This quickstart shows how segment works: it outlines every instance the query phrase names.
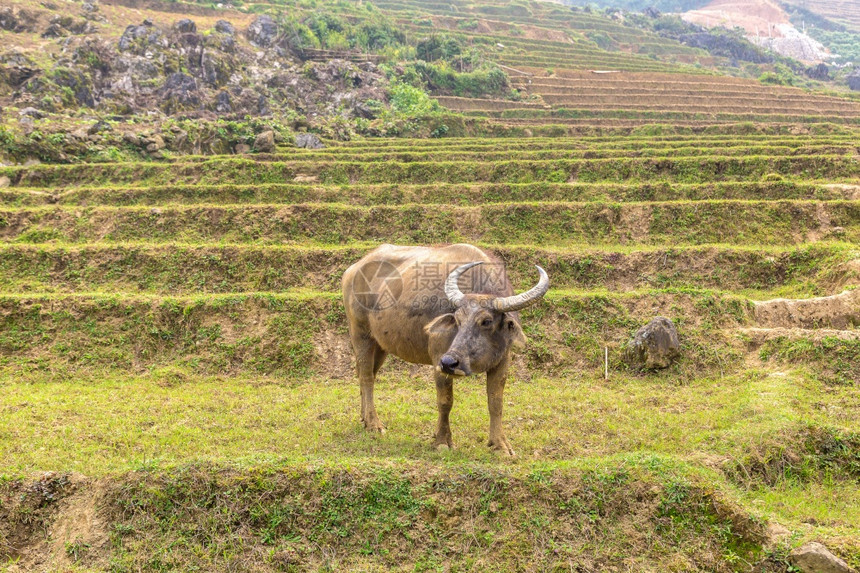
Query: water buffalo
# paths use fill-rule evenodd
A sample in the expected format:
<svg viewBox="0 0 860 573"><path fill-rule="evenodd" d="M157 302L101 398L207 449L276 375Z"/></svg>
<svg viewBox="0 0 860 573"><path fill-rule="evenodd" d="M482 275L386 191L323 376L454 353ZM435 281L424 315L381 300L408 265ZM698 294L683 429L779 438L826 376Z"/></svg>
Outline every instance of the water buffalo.
<svg viewBox="0 0 860 573"><path fill-rule="evenodd" d="M501 263L477 247L461 244L438 248L397 246L385 244L370 252L346 271L342 280L344 300L361 392L361 418L367 431L384 432L374 404L373 388L376 374L389 353L411 363L434 365L439 417L434 446L453 447L449 416L453 403L453 378L487 372L486 386L490 419L489 446L510 456L514 453L502 429L503 394L511 349L525 344L526 340L520 325L518 311L540 300L550 287L546 271L537 266L540 277L538 284L527 292L515 296ZM465 294L457 283L461 278L471 283Z"/></svg>

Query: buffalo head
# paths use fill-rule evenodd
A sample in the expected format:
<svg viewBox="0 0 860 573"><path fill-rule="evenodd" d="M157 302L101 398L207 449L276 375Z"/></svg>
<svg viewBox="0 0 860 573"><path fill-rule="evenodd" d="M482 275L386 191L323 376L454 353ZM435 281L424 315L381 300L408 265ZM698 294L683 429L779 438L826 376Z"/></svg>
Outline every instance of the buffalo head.
<svg viewBox="0 0 860 573"><path fill-rule="evenodd" d="M463 273L482 263L474 262L459 267L449 274L444 289L449 302L454 307L454 312L437 317L424 327L430 339L431 352L438 371L451 376L466 376L491 370L499 364L512 347L519 347L525 344L526 339L519 323L518 311L536 302L545 295L549 287L549 278L541 267L537 267L540 276L538 284L528 291L517 295L502 297L485 294L465 294L459 289L458 280Z"/></svg>

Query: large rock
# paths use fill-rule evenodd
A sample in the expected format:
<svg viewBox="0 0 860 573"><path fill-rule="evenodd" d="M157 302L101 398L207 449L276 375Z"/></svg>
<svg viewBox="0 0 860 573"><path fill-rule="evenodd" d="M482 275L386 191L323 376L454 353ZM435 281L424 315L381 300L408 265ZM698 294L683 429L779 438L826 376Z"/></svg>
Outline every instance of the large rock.
<svg viewBox="0 0 860 573"><path fill-rule="evenodd" d="M154 27L151 21L145 20L143 24L139 25L130 25L126 28L121 37L118 44L118 48L120 52L131 51L141 51L146 49L150 45L158 44L161 37L161 31Z"/></svg>
<svg viewBox="0 0 860 573"><path fill-rule="evenodd" d="M183 34L190 33L196 33L197 30L196 23L190 19L186 18L181 19L174 23L174 29Z"/></svg>
<svg viewBox="0 0 860 573"><path fill-rule="evenodd" d="M317 135L309 133L300 133L295 136L295 145L300 148L317 149L324 148L325 146L321 141Z"/></svg>
<svg viewBox="0 0 860 573"><path fill-rule="evenodd" d="M231 99L229 93L226 91L220 91L216 97L216 111L219 113L228 113L232 111Z"/></svg>
<svg viewBox="0 0 860 573"><path fill-rule="evenodd" d="M275 151L275 139L273 131L265 131L256 136L254 143L254 149L259 152L265 152L269 153Z"/></svg>
<svg viewBox="0 0 860 573"><path fill-rule="evenodd" d="M850 73L846 78L849 88L853 91L860 91L860 67Z"/></svg>
<svg viewBox="0 0 860 573"><path fill-rule="evenodd" d="M625 350L625 360L633 367L639 369L656 369L667 368L680 354L680 344L677 330L672 321L664 317L657 317L637 331Z"/></svg>
<svg viewBox="0 0 860 573"><path fill-rule="evenodd" d="M235 35L235 28L231 22L224 20L218 20L215 25L215 30L220 33L230 35Z"/></svg>
<svg viewBox="0 0 860 573"><path fill-rule="evenodd" d="M200 97L196 80L192 77L178 72L170 75L158 92L163 99L165 103L167 113L171 113L178 108L192 107L200 105Z"/></svg>
<svg viewBox="0 0 860 573"><path fill-rule="evenodd" d="M11 7L0 8L0 29L13 32L17 30L19 23L18 19Z"/></svg>
<svg viewBox="0 0 860 573"><path fill-rule="evenodd" d="M822 544L815 542L811 542L805 544L791 553L790 558L791 563L803 573L851 573L854 571L843 560L833 554Z"/></svg>
<svg viewBox="0 0 860 573"><path fill-rule="evenodd" d="M805 75L810 78L815 80L826 81L830 79L830 71L827 65L823 63L819 63L818 65L807 68L804 71Z"/></svg>
<svg viewBox="0 0 860 573"><path fill-rule="evenodd" d="M274 43L278 35L278 27L272 18L266 15L259 15L249 26L246 34L248 40L254 45L258 47L269 47Z"/></svg>

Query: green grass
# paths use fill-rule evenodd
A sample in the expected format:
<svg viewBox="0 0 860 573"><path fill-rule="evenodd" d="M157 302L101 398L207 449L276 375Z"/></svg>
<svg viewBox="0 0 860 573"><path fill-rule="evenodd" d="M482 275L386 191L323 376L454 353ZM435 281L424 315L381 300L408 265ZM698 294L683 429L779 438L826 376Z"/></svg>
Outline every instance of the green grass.
<svg viewBox="0 0 860 573"><path fill-rule="evenodd" d="M452 422L457 450L439 453L429 446L435 421L435 396L426 374L383 373L377 385L378 408L389 432L379 438L364 433L358 421L356 384L348 379L314 378L297 382L260 376L200 376L184 370L157 370L137 376L106 372L64 381L3 376L0 462L14 475L49 469L113 476L99 482L116 539L99 556L150 569L154 558L179 566L208 553L217 562L232 562L257 545L312 553L313 543L342 548L370 543L367 553L339 552L341 566L397 565L390 559L414 563L425 551L469 569L464 560L476 554L503 564L529 551L539 561L571 558L580 551L613 562L634 547L644 548L637 570L681 555L707 570L733 570L726 549L756 561L766 558L759 536L766 518L803 532L803 523L815 517L814 536L837 536L860 528L860 515L847 499L833 497L858 491L845 455L811 451L791 436L838 435L857 425L860 406L853 388L837 388L822 397L820 386L792 370L782 377L756 370L730 376L682 382L664 374L635 377L614 373L609 381L587 373L565 378L514 376L506 392L506 430L520 457L503 462L485 447L487 419L483 385L465 380L456 384ZM481 524L487 542L450 556L434 542L417 541L415 525L451 511L449 496L454 495ZM788 465L773 488L744 483L736 476L755 473L762 440L783 437L783 455L805 460L809 469L800 480ZM718 539L726 545L705 563L693 547ZM751 515L760 516L726 537L709 527L726 518L736 528ZM642 512L645 539L635 536L621 522ZM237 542L220 527L251 526L252 539ZM574 550L560 554L531 537L539 532ZM181 532L208 531L206 544ZM565 514L587 528L567 531ZM835 426L831 408L838 406L844 414ZM731 498L745 503L749 510L736 509ZM423 526L441 532L447 525ZM476 486L474 502L467 491ZM543 527L521 527L530 521Z"/></svg>
<svg viewBox="0 0 860 573"><path fill-rule="evenodd" d="M383 373L378 383L379 412L389 432L378 439L364 432L358 420L357 381L316 376L300 381L264 376L201 376L180 368L157 369L138 375L102 371L63 382L32 375L21 377L2 375L5 441L0 459L7 470L20 475L39 470L70 470L92 475L197 462L216 462L229 459L243 467L279 458L342 461L370 456L395 461L405 458L444 463L494 462L496 456L485 447L487 416L483 384L470 378L455 384L455 406L451 421L457 447L452 453L438 453L429 447L436 418L435 395L426 368L414 375L394 372ZM804 404L816 400L844 411L837 426L857 428L860 404L852 387L834 387L823 397L818 384L792 371L781 377L758 370L727 376L683 382L666 372L641 377L614 373L608 382L587 372L573 378L515 377L506 390L506 429L521 458L511 463L516 467L548 460L585 459L635 453L655 453L696 463L710 463L702 453L727 461L744 459L760 447L762 436L796 432L810 423L829 428L837 422L824 408L809 408ZM844 472L836 471L831 479L840 479ZM62 447L72 441L76 448Z"/></svg>

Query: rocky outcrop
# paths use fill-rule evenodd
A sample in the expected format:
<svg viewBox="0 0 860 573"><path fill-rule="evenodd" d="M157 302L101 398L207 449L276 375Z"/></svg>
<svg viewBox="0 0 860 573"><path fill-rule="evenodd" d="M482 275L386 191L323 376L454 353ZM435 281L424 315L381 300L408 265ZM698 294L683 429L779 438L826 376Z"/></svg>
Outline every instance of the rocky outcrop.
<svg viewBox="0 0 860 573"><path fill-rule="evenodd" d="M260 15L249 25L246 36L251 44L258 47L269 47L274 45L279 35L279 30L277 25L272 18L266 15Z"/></svg>
<svg viewBox="0 0 860 573"><path fill-rule="evenodd" d="M661 369L669 367L680 354L680 344L677 330L672 321L664 317L657 317L638 330L625 349L624 356L626 362L635 369Z"/></svg>
<svg viewBox="0 0 860 573"><path fill-rule="evenodd" d="M804 74L808 77L815 80L822 81L826 81L830 79L830 71L827 65L823 63L819 63L818 65L809 67L804 70Z"/></svg>

